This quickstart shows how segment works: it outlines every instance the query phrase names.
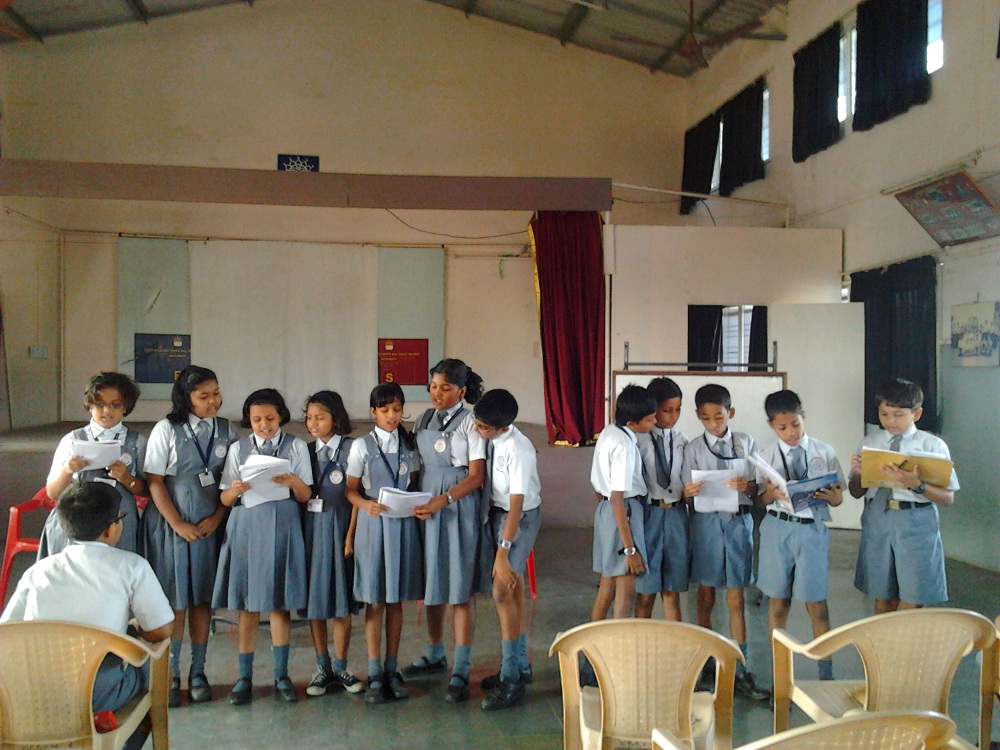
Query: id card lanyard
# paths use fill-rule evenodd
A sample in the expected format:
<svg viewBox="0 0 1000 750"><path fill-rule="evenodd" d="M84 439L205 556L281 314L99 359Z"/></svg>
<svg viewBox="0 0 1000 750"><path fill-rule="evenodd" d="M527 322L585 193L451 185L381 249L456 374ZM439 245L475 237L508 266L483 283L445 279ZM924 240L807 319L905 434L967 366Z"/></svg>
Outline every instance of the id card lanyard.
<svg viewBox="0 0 1000 750"><path fill-rule="evenodd" d="M199 473L199 480L202 487L207 487L215 484L215 478L209 466L217 430L215 422L213 418L212 425L212 432L209 439L207 449L203 450L197 436L192 429L189 422L186 426L188 433L193 440L204 467L204 471Z"/></svg>

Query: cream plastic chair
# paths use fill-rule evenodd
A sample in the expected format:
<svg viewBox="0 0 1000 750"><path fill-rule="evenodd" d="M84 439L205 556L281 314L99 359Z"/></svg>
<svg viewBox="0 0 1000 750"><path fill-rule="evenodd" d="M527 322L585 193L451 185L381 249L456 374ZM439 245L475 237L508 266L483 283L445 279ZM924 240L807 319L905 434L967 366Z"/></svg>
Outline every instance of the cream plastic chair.
<svg viewBox="0 0 1000 750"><path fill-rule="evenodd" d="M984 616L968 610L931 608L899 611L870 617L836 628L806 644L801 643L784 630L775 629L772 639L774 666L775 733L788 728L790 706L793 702L815 721L823 722L856 711L930 710L947 714L949 690L960 659L975 649L984 651L980 679L980 710L979 747L989 748L992 719L993 690L998 671L997 634L993 624ZM846 646L854 646L860 655L865 671L865 680L802 681L794 678L793 659L796 653L812 659L825 659ZM957 735L952 742L952 746L969 746Z"/></svg>
<svg viewBox="0 0 1000 750"><path fill-rule="evenodd" d="M564 745L566 750L650 747L650 733L654 727L665 727L684 741L699 747L731 749L733 692L736 664L744 659L737 644L723 636L691 624L639 619L618 619L588 623L558 634L548 655L559 654L563 701ZM701 669L708 657L716 658L717 676L715 693L693 691ZM582 651L594 668L600 688L580 688L578 656Z"/></svg>
<svg viewBox="0 0 1000 750"><path fill-rule="evenodd" d="M935 712L895 712L862 713L821 724L814 724L781 733L741 746L740 750L800 750L805 747L825 750L932 750L946 746L955 733L955 724L948 717ZM652 736L654 750L688 750L686 745L673 736L669 731L654 729Z"/></svg>
<svg viewBox="0 0 1000 750"><path fill-rule="evenodd" d="M0 625L0 749L73 747L115 750L122 747L147 713L151 716L154 750L168 750L167 695L169 686L168 639L149 647L136 639L106 629L59 621L10 622ZM94 678L107 652L137 667L150 660L150 690L115 712L119 728L101 735L95 730L91 705Z"/></svg>

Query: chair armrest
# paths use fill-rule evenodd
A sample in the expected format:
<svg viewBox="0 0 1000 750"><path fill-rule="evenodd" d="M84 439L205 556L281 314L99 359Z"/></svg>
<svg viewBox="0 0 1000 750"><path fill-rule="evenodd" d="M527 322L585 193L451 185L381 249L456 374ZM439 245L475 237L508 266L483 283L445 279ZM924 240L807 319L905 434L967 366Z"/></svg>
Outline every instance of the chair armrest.
<svg viewBox="0 0 1000 750"><path fill-rule="evenodd" d="M169 647L169 638L154 644L149 644L140 639L124 634L109 634L107 645L108 651L118 656L130 665L138 667L144 664L147 660L161 658Z"/></svg>
<svg viewBox="0 0 1000 750"><path fill-rule="evenodd" d="M653 728L652 733L652 746L653 750L691 750L687 744L679 739L666 728L661 729Z"/></svg>
<svg viewBox="0 0 1000 750"><path fill-rule="evenodd" d="M801 642L785 630L778 628L772 632L772 646L776 645L783 648L788 652L799 654L814 660L826 659L849 643L851 634L849 629L853 623L830 631L806 643Z"/></svg>
<svg viewBox="0 0 1000 750"><path fill-rule="evenodd" d="M775 628L772 632L772 644L779 644L791 652L807 654L806 645L782 628Z"/></svg>

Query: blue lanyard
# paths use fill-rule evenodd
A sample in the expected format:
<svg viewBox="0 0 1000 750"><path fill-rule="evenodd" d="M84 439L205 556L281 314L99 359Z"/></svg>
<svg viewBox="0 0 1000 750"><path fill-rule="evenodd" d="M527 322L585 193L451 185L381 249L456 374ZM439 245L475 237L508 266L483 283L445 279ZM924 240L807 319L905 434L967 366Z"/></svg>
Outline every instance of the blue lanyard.
<svg viewBox="0 0 1000 750"><path fill-rule="evenodd" d="M393 480L393 487L398 489L398 484L400 472L397 464L397 469L394 473L382 449L376 436L374 437L374 441L384 464L390 476ZM396 454L400 457L399 461L401 462L401 452ZM402 439L398 437L397 439Z"/></svg>
<svg viewBox="0 0 1000 750"><path fill-rule="evenodd" d="M191 427L190 423L187 424L187 429L192 438L207 473L210 469L209 465L216 434L216 426L213 419L212 426L212 432L208 443L207 450L203 451L199 442L197 435Z"/></svg>
<svg viewBox="0 0 1000 750"><path fill-rule="evenodd" d="M740 457L736 453L736 439L734 434L733 439L733 456L727 456L715 452L707 440L707 434L703 434L703 439L707 448L712 455L719 459L726 461L740 460ZM718 437L716 444L720 442L724 443L725 441Z"/></svg>

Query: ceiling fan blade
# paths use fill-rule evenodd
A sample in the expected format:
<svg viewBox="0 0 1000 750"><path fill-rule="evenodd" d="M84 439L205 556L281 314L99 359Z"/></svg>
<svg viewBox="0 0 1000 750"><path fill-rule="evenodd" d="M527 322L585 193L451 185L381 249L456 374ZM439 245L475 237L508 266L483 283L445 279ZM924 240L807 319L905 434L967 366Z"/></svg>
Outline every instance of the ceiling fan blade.
<svg viewBox="0 0 1000 750"><path fill-rule="evenodd" d="M759 19L755 19L740 26L728 32L702 40L701 45L705 47L710 47L723 46L741 37L745 34L762 26L763 22Z"/></svg>
<svg viewBox="0 0 1000 750"><path fill-rule="evenodd" d="M610 37L612 40L624 43L657 48L662 48L665 46L661 43L647 40L638 37L625 35L611 34Z"/></svg>

